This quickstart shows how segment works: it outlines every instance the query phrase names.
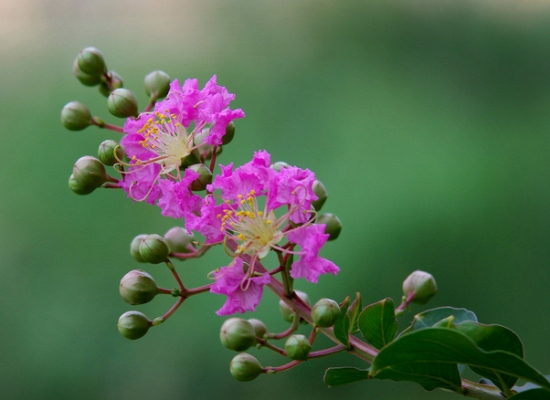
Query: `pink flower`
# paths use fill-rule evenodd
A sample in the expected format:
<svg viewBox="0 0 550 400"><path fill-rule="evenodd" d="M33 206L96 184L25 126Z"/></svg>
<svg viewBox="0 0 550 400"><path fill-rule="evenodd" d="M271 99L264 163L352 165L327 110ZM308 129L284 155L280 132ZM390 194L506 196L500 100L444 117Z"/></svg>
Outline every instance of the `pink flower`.
<svg viewBox="0 0 550 400"><path fill-rule="evenodd" d="M228 105L236 96L229 93L226 88L216 84L216 76L213 76L202 90L198 90L198 81L194 79L187 79L181 89L177 80L172 82L166 99L157 103L153 112L143 113L137 118L128 118L123 129L126 134L121 141L121 145L130 159L129 168L124 174L124 181L121 185L134 200L141 201L146 200L153 205L160 198L158 205L163 209L163 215L178 217L189 212L196 211L200 198L187 192L190 182L179 184L183 180L180 170L183 163L200 146L212 145L216 146L220 145L227 126L233 119L245 117L241 109L231 110ZM194 141L195 135L207 128L208 134L201 144L196 145Z"/></svg>
<svg viewBox="0 0 550 400"><path fill-rule="evenodd" d="M298 259L291 267L291 275L296 278L302 277L311 282L317 282L319 275L326 273L335 274L340 270L335 264L319 256L319 251L330 235L324 233L324 226L311 223L315 213L311 211L311 202L317 199L312 188L315 177L311 171L294 167L284 168L279 171L270 168L270 155L265 151L257 151L250 162L234 170L232 164L221 167L222 172L207 189L213 193L204 200L199 217L192 217L187 220L186 227L202 234L210 244L233 239L238 245L233 257L238 258L245 254L250 256L250 269L249 273L253 273L255 262L259 259L263 259L272 249L283 254L295 254ZM293 250L296 245L301 246L299 251ZM220 204L216 204L216 198L221 200ZM282 243L284 239L288 240L287 244Z"/></svg>
<svg viewBox="0 0 550 400"><path fill-rule="evenodd" d="M229 315L237 313L243 313L247 311L254 311L256 306L259 304L263 290L263 286L271 281L271 277L268 273L258 276L254 276L250 277L245 269L242 259L236 258L231 265L222 268L214 274L216 281L209 289L213 293L226 295L228 297L221 309L216 312L219 315Z"/></svg>

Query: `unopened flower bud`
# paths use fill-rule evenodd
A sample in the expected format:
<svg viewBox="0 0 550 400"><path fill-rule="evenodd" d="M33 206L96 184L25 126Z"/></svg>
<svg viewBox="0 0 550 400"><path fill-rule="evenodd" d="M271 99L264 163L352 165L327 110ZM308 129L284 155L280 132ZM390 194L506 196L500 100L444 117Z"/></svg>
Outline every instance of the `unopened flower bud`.
<svg viewBox="0 0 550 400"><path fill-rule="evenodd" d="M179 227L173 227L164 235L164 239L168 246L170 253L190 253L195 250L193 244L195 238L193 234L188 233L186 229Z"/></svg>
<svg viewBox="0 0 550 400"><path fill-rule="evenodd" d="M83 72L80 68L78 64L78 60L76 58L73 64L73 73L75 76L83 85L88 86L95 86L101 83L101 76L99 75L90 75Z"/></svg>
<svg viewBox="0 0 550 400"><path fill-rule="evenodd" d="M197 164L194 164L188 167L190 169L198 173L199 177L192 182L191 181L190 188L193 191L200 191L205 190L208 184L212 183L212 173L209 168L205 165L201 163Z"/></svg>
<svg viewBox="0 0 550 400"><path fill-rule="evenodd" d="M168 94L170 86L170 76L161 70L157 70L150 73L145 77L144 82L146 92L148 96L156 95L158 99L159 98L163 98Z"/></svg>
<svg viewBox="0 0 550 400"><path fill-rule="evenodd" d="M316 211L320 211L322 207L326 201L328 197L328 193L323 183L318 180L315 180L312 187L313 191L318 198L318 199L312 202L312 204Z"/></svg>
<svg viewBox="0 0 550 400"><path fill-rule="evenodd" d="M423 304L427 303L437 292L437 286L434 277L430 274L424 271L416 270L407 277L403 283L403 294L408 297L411 294L413 294L412 302Z"/></svg>
<svg viewBox="0 0 550 400"><path fill-rule="evenodd" d="M256 337L254 329L250 322L241 318L230 318L223 323L220 332L220 339L223 346L231 350L239 351L243 351L256 344Z"/></svg>
<svg viewBox="0 0 550 400"><path fill-rule="evenodd" d="M199 132L194 136L194 145L199 146L197 150L198 150L201 159L205 160L207 159L211 159L213 152L213 146L210 145L204 142L205 138L209 135L210 128L206 127ZM216 155L219 155L222 151L223 147L221 146L217 146L216 151Z"/></svg>
<svg viewBox="0 0 550 400"><path fill-rule="evenodd" d="M146 262L141 255L139 251L139 246L140 248L141 242L149 235L145 234L140 234L133 239L130 245L130 253L133 258L137 261L141 263L146 263Z"/></svg>
<svg viewBox="0 0 550 400"><path fill-rule="evenodd" d="M74 181L77 183L83 194L91 193L95 189L99 187L107 181L107 177L104 165L96 158L89 156L84 156L77 160L73 167L73 172L72 176Z"/></svg>
<svg viewBox="0 0 550 400"><path fill-rule="evenodd" d="M158 287L152 276L146 272L141 270L132 270L123 277L120 282L119 289L121 297L124 301L132 305L144 304L151 301L158 293Z"/></svg>
<svg viewBox="0 0 550 400"><path fill-rule="evenodd" d="M329 234L328 240L331 241L337 239L342 229L342 223L336 215L330 213L326 213L321 215L317 217L316 222L318 224L325 224L325 233Z"/></svg>
<svg viewBox="0 0 550 400"><path fill-rule="evenodd" d="M229 144L233 139L235 134L235 125L233 121L230 121L226 128L226 131L222 138L222 144L225 145Z"/></svg>
<svg viewBox="0 0 550 400"><path fill-rule="evenodd" d="M98 87L100 93L106 97L110 97L109 96L113 90L123 87L123 81L121 76L114 71L108 71L107 74L108 78L103 77ZM109 80L110 84L106 81Z"/></svg>
<svg viewBox="0 0 550 400"><path fill-rule="evenodd" d="M257 319L251 318L252 319L248 319L248 321L252 326L254 330L255 334L256 337L263 338L265 334L266 335L268 331L266 325L261 321Z"/></svg>
<svg viewBox="0 0 550 400"><path fill-rule="evenodd" d="M317 326L325 328L333 326L339 318L341 314L341 310L337 302L333 300L327 298L323 298L316 302L312 308L311 313L312 318L314 322Z"/></svg>
<svg viewBox="0 0 550 400"><path fill-rule="evenodd" d="M89 194L95 190L95 187L86 186L81 184L75 180L73 174L71 174L69 178L68 185L71 190L76 194L81 195L85 195Z"/></svg>
<svg viewBox="0 0 550 400"><path fill-rule="evenodd" d="M168 246L164 239L160 236L156 234L151 234L144 237L139 245L139 252L143 259L148 263L154 264L158 264L163 262L167 260L169 252Z"/></svg>
<svg viewBox="0 0 550 400"><path fill-rule="evenodd" d="M92 117L90 112L88 108L83 104L77 101L72 101L64 106L61 112L61 120L65 128L75 131L82 130L91 125L92 121Z"/></svg>
<svg viewBox="0 0 550 400"><path fill-rule="evenodd" d="M107 103L109 112L113 115L120 118L135 117L138 115L138 104L137 99L135 95L131 90L120 88L115 90L109 95Z"/></svg>
<svg viewBox="0 0 550 400"><path fill-rule="evenodd" d="M271 168L278 172L283 168L288 168L290 165L285 162L281 161L279 161L270 165L270 169Z"/></svg>
<svg viewBox="0 0 550 400"><path fill-rule="evenodd" d="M235 356L232 360L230 364L230 371L232 376L237 380L243 382L251 381L258 377L263 371L262 367L258 360L253 356L246 353L242 353Z"/></svg>
<svg viewBox="0 0 550 400"><path fill-rule="evenodd" d="M287 356L293 360L303 360L307 359L312 347L308 340L304 335L299 334L295 334L290 336L287 340L285 344L285 349Z"/></svg>
<svg viewBox="0 0 550 400"><path fill-rule="evenodd" d="M279 303L279 309L284 319L289 322L293 322L294 318L298 317L296 313L282 300L280 300ZM295 292L298 297L304 302L307 304L311 304L308 296L306 293L296 290Z"/></svg>
<svg viewBox="0 0 550 400"><path fill-rule="evenodd" d="M149 320L143 313L136 311L128 311L121 315L118 321L118 329L121 334L126 338L132 340L138 339L144 336L147 332L151 326L152 321Z"/></svg>
<svg viewBox="0 0 550 400"><path fill-rule="evenodd" d="M97 76L101 76L105 72L106 68L105 62L102 53L97 49L93 47L87 47L80 52L76 60L81 71L88 75Z"/></svg>
<svg viewBox="0 0 550 400"><path fill-rule="evenodd" d="M124 156L124 152L117 142L113 140L104 140L100 145L98 151L98 158L104 165L111 166L121 161Z"/></svg>

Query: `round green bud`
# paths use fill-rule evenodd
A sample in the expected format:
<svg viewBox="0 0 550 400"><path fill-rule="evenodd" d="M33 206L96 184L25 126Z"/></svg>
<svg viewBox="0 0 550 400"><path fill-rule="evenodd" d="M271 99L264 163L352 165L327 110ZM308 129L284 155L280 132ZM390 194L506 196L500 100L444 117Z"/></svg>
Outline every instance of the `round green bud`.
<svg viewBox="0 0 550 400"><path fill-rule="evenodd" d="M251 381L258 377L263 371L262 367L258 360L253 356L246 353L242 353L235 356L232 360L230 364L230 371L232 376L237 380L243 382Z"/></svg>
<svg viewBox="0 0 550 400"><path fill-rule="evenodd" d="M90 75L83 72L80 68L78 64L78 60L76 58L73 64L73 73L75 76L81 83L82 84L86 86L95 86L101 83L101 76L99 75Z"/></svg>
<svg viewBox="0 0 550 400"><path fill-rule="evenodd" d="M195 249L193 245L195 238L193 234L189 234L186 229L179 227L173 227L164 235L164 239L168 246L170 253L192 253Z"/></svg>
<svg viewBox="0 0 550 400"><path fill-rule="evenodd" d="M114 91L114 89L123 88L123 81L121 76L114 71L108 71L107 74L111 82L110 86L107 82L107 78L103 77L98 87L100 93L108 98L111 93L111 86Z"/></svg>
<svg viewBox="0 0 550 400"><path fill-rule="evenodd" d="M437 290L436 281L432 275L424 271L416 270L405 279L402 286L404 295L408 297L410 293L415 295L411 301L420 304L425 304L436 294Z"/></svg>
<svg viewBox="0 0 550 400"><path fill-rule="evenodd" d="M205 139L208 135L210 131L210 130L207 126L200 131L201 132L196 133L193 139L193 142L195 146L199 146L199 145L203 144L203 143Z"/></svg>
<svg viewBox="0 0 550 400"><path fill-rule="evenodd" d="M222 138L222 144L225 145L229 144L233 139L235 134L235 125L233 121L232 121L227 125L225 134Z"/></svg>
<svg viewBox="0 0 550 400"><path fill-rule="evenodd" d="M316 211L320 211L322 207L326 201L328 197L328 193L324 185L319 180L315 180L312 187L313 191L318 198L318 199L312 202L312 204Z"/></svg>
<svg viewBox="0 0 550 400"><path fill-rule="evenodd" d="M132 305L144 304L150 302L158 293L158 287L152 276L146 272L141 270L132 270L123 277L120 282L119 289L121 297L124 301Z"/></svg>
<svg viewBox="0 0 550 400"><path fill-rule="evenodd" d="M91 125L92 123L92 116L88 108L83 104L77 101L73 101L66 104L63 108L61 112L61 120L65 128L75 131L82 130Z"/></svg>
<svg viewBox="0 0 550 400"><path fill-rule="evenodd" d="M271 168L278 172L283 168L288 168L290 165L285 162L281 161L279 161L270 165L270 169Z"/></svg>
<svg viewBox="0 0 550 400"><path fill-rule="evenodd" d="M200 156L199 152L195 149L190 153L188 155L181 159L180 170L182 171L191 166L192 165L200 163Z"/></svg>
<svg viewBox="0 0 550 400"><path fill-rule="evenodd" d="M74 178L73 174L71 174L69 178L68 185L71 190L76 194L81 195L85 195L89 194L95 190L95 187L92 187L79 184Z"/></svg>
<svg viewBox="0 0 550 400"><path fill-rule="evenodd" d="M151 234L143 238L139 246L139 252L143 259L148 263L154 264L158 264L163 262L167 260L169 252L168 246L164 239L159 235L155 234Z"/></svg>
<svg viewBox="0 0 550 400"><path fill-rule="evenodd" d="M257 319L251 318L252 319L248 319L248 321L252 326L254 330L255 334L256 337L263 338L268 332L266 325L261 321Z"/></svg>
<svg viewBox="0 0 550 400"><path fill-rule="evenodd" d="M205 138L209 135L210 129L206 127L199 132L194 136L194 145L199 146L197 149L199 153L201 159L205 160L206 159L211 159L213 152L213 146L210 145L204 142ZM218 155L222 152L223 146L218 146L216 149L216 155Z"/></svg>
<svg viewBox="0 0 550 400"><path fill-rule="evenodd" d="M283 300L279 300L279 309L284 320L291 322L297 317L297 315ZM298 297L307 304L311 304L308 295L305 293L297 290L295 292Z"/></svg>
<svg viewBox="0 0 550 400"><path fill-rule="evenodd" d="M108 105L108 109L111 114L115 116L120 118L135 117L138 115L138 104L137 99L135 95L132 91L123 88L119 88L114 90L109 96L107 101Z"/></svg>
<svg viewBox="0 0 550 400"><path fill-rule="evenodd" d="M107 74L111 80L111 84L114 89L118 89L123 87L123 80L121 76L116 72L111 70Z"/></svg>
<svg viewBox="0 0 550 400"><path fill-rule="evenodd" d="M93 47L87 47L80 52L76 59L80 70L86 74L94 76L100 76L106 71L106 67L104 59L102 53L97 49Z"/></svg>
<svg viewBox="0 0 550 400"><path fill-rule="evenodd" d="M341 314L341 310L337 302L333 300L327 298L323 298L316 302L312 308L311 313L312 318L314 322L317 326L325 328L333 326L339 318Z"/></svg>
<svg viewBox="0 0 550 400"><path fill-rule="evenodd" d="M254 329L250 322L241 318L230 318L223 323L220 332L220 339L223 346L231 350L239 351L243 351L256 344L256 337Z"/></svg>
<svg viewBox="0 0 550 400"><path fill-rule="evenodd" d="M111 166L121 161L124 157L124 153L122 149L116 141L112 140L104 140L100 145L98 151L98 158L104 165Z"/></svg>
<svg viewBox="0 0 550 400"><path fill-rule="evenodd" d="M156 95L158 99L159 98L163 98L168 94L170 86L170 76L161 70L157 70L150 73L145 77L144 82L145 89L148 96Z"/></svg>
<svg viewBox="0 0 550 400"><path fill-rule="evenodd" d="M212 183L212 173L208 167L201 163L197 163L199 164L194 164L188 167L190 169L194 171L199 174L199 177L193 181L190 185L190 189L193 191L201 191L205 190L207 185Z"/></svg>
<svg viewBox="0 0 550 400"><path fill-rule="evenodd" d="M146 234L140 234L133 239L130 245L130 252L132 257L137 261L141 263L145 263L147 262L141 255L139 251L139 248L144 239L149 235Z"/></svg>
<svg viewBox="0 0 550 400"><path fill-rule="evenodd" d="M336 215L330 213L326 213L321 215L317 217L316 222L318 224L325 224L325 233L329 234L328 240L331 241L337 239L342 229L342 223Z"/></svg>
<svg viewBox="0 0 550 400"><path fill-rule="evenodd" d="M304 335L298 334L294 334L289 337L285 343L285 349L287 356L293 360L303 360L307 359L312 347L308 340Z"/></svg>
<svg viewBox="0 0 550 400"><path fill-rule="evenodd" d="M138 339L144 336L147 332L151 326L151 321L143 313L136 311L128 311L121 315L118 321L118 329L122 336L128 339L133 340Z"/></svg>
<svg viewBox="0 0 550 400"><path fill-rule="evenodd" d="M73 167L73 172L72 177L82 191L86 193L90 193L107 181L107 177L104 165L97 159L91 156L84 156L77 160Z"/></svg>

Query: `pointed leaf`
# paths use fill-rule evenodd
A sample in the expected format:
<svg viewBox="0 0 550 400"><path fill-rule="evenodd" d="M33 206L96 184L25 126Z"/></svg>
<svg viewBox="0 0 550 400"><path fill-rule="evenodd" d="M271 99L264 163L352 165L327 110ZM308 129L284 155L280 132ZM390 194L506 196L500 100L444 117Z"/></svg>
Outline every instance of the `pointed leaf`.
<svg viewBox="0 0 550 400"><path fill-rule="evenodd" d="M350 301L349 295L340 305L342 312L340 317L334 325L333 330L335 336L338 341L345 346L349 348L350 345L349 342L350 318L348 316L346 312L348 308Z"/></svg>
<svg viewBox="0 0 550 400"><path fill-rule="evenodd" d="M466 335L453 329L441 328L425 328L404 335L383 348L373 362L370 375L382 379L407 380L417 382L429 390L438 387L450 388L460 384L460 380L457 381L458 372L456 368L457 364L463 364L488 370L495 374L501 375L511 375L537 384L544 388L550 389L550 382L536 370L515 354L499 350L487 352L481 349ZM452 367L453 374L445 365Z"/></svg>
<svg viewBox="0 0 550 400"><path fill-rule="evenodd" d="M349 337L350 321L348 315L342 314L337 322L333 327L333 331L336 338L340 343L349 348L350 344L349 341Z"/></svg>
<svg viewBox="0 0 550 400"><path fill-rule="evenodd" d="M358 321L362 306L361 296L359 292L356 292L356 298L349 307L347 312L351 322L350 329L350 333L354 333L359 331L358 325Z"/></svg>
<svg viewBox="0 0 550 400"><path fill-rule="evenodd" d="M509 397L509 400L550 400L550 391L540 388L536 388L538 389L533 389L526 391L521 392Z"/></svg>
<svg viewBox="0 0 550 400"><path fill-rule="evenodd" d="M403 331L401 332L400 336L422 328L430 327L447 318L453 316L453 324L459 324L466 321L477 321L477 317L473 312L463 308L444 307L440 307L423 312L416 315L415 316L411 325Z"/></svg>
<svg viewBox="0 0 550 400"><path fill-rule="evenodd" d="M523 359L523 346L521 341L515 333L506 327L499 325L487 325L468 321L456 326L455 329L469 337L477 346L486 351L501 350L514 354ZM496 374L489 370L471 366L472 370L482 376L492 381L498 387L503 391L505 386L507 388L512 388L519 379L514 376L503 374Z"/></svg>
<svg viewBox="0 0 550 400"><path fill-rule="evenodd" d="M358 325L362 334L369 343L377 349L381 349L393 340L397 332L397 321L395 317L395 310L393 301L390 297L375 303L364 308L359 317Z"/></svg>
<svg viewBox="0 0 550 400"><path fill-rule="evenodd" d="M329 369L325 372L324 379L325 383L330 386L334 386L346 384L368 379L368 369L364 369L364 370L353 367L334 367Z"/></svg>

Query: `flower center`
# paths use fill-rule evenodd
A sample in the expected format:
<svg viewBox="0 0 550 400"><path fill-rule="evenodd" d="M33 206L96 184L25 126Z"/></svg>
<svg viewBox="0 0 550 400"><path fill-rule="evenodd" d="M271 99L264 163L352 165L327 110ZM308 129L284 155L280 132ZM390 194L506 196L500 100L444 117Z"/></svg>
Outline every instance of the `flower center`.
<svg viewBox="0 0 550 400"><path fill-rule="evenodd" d="M217 215L222 221L221 230L228 236L241 242L236 251L237 254L256 254L260 259L265 257L269 253L270 249L278 244L284 236L283 232L279 230L280 224L276 219L274 211L267 213L259 210L255 191L251 190L246 196L238 195L238 200L234 203L227 201L227 204L237 206L223 211L224 215Z"/></svg>
<svg viewBox="0 0 550 400"><path fill-rule="evenodd" d="M139 162L139 164L148 164L153 162L161 165L162 169L161 173L165 174L170 172L179 168L182 162L191 152L193 138L181 123L176 121L176 115L172 114L165 115L159 112L155 112L153 117L148 119L144 126L138 132L143 134L144 139L138 143L144 148L158 156L152 159Z"/></svg>

